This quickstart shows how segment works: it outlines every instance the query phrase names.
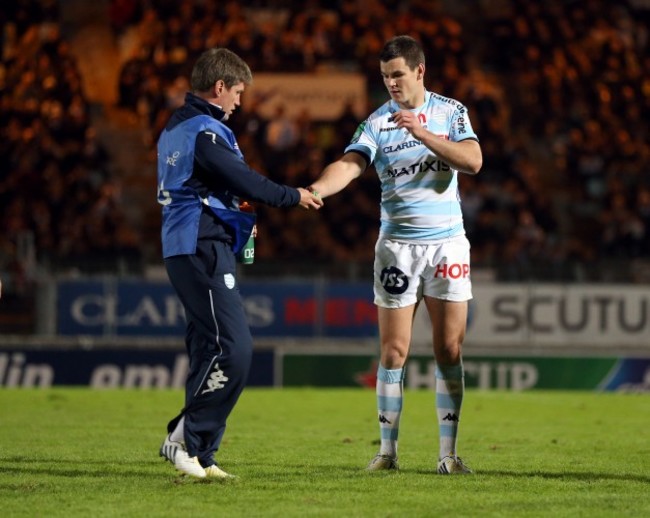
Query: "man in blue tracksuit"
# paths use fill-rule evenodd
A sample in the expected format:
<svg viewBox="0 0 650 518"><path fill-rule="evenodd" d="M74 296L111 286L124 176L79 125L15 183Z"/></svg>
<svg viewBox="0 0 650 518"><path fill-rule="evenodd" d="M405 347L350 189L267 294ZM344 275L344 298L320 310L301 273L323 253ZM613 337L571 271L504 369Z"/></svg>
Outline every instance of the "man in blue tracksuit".
<svg viewBox="0 0 650 518"><path fill-rule="evenodd" d="M319 209L323 204L317 194L305 189L276 184L250 168L244 160L232 131L223 123L240 103L241 94L253 78L248 65L235 54L223 47L206 51L198 58L191 75L191 93L187 93L184 105L173 113L158 142L158 201L162 207L162 243L164 262L171 282L184 307L187 321L186 338L189 365L184 408L168 425L168 434L159 452L180 471L195 477L228 478L229 474L219 468L214 459L224 433L227 419L244 387L251 363L252 340L236 280L236 253L241 250L254 229L255 215L240 211L240 199L281 207L301 206L307 209Z"/></svg>

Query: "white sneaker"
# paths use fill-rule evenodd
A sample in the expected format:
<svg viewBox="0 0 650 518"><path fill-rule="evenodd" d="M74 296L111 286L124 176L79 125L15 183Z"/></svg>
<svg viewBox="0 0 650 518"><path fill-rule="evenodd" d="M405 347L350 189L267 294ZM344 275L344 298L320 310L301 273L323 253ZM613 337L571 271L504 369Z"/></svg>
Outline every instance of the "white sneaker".
<svg viewBox="0 0 650 518"><path fill-rule="evenodd" d="M205 468L206 477L210 478L225 479L233 479L237 477L224 471L215 464Z"/></svg>
<svg viewBox="0 0 650 518"><path fill-rule="evenodd" d="M462 459L454 455L453 455L443 457L438 463L437 470L439 474L449 475L460 474L471 474L472 470L463 463Z"/></svg>
<svg viewBox="0 0 650 518"><path fill-rule="evenodd" d="M165 458L173 464L177 470L194 477L202 478L206 478L206 470L200 464L197 457L190 457L187 452L183 443L170 440L170 434L165 439L160 449L160 456Z"/></svg>
<svg viewBox="0 0 650 518"><path fill-rule="evenodd" d="M392 456L383 454L377 454L369 463L366 469L369 471L394 470L399 470L398 460L396 456Z"/></svg>

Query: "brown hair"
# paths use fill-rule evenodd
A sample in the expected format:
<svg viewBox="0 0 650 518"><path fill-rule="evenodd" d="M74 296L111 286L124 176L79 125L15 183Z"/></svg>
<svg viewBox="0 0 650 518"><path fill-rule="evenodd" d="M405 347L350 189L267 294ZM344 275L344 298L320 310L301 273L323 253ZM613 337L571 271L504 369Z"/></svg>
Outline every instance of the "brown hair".
<svg viewBox="0 0 650 518"><path fill-rule="evenodd" d="M425 56L421 46L414 38L406 35L400 35L392 38L386 42L379 56L381 62L386 62L400 57L404 58L406 65L413 71L420 63L425 64Z"/></svg>
<svg viewBox="0 0 650 518"><path fill-rule="evenodd" d="M252 74L248 65L237 55L233 52L225 48L213 48L204 52L198 59L192 71L190 83L193 92L204 92L210 89L218 80L223 80L228 89L237 84L242 82L248 85L252 83Z"/></svg>

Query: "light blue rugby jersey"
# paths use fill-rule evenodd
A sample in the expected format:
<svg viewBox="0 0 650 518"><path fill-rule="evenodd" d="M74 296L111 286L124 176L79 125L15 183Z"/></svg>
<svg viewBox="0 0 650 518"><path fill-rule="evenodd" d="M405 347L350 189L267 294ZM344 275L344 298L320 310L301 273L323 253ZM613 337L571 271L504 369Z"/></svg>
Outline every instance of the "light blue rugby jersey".
<svg viewBox="0 0 650 518"><path fill-rule="evenodd" d="M457 171L437 158L435 154L404 129L399 129L389 120L392 114L401 108L391 99L374 112L359 126L345 152L357 151L367 156L374 164L381 183L381 221L380 236L406 241L432 242L465 234L458 190ZM425 128L437 136L457 142L468 139L479 140L472 128L467 112L467 108L456 100L426 90L424 105L410 111L417 114Z"/></svg>

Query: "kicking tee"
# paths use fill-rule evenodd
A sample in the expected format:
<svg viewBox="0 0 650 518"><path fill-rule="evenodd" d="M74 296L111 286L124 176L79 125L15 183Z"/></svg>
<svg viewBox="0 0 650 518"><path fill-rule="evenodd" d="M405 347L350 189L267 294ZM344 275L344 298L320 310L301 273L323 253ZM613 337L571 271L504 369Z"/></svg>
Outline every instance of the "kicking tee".
<svg viewBox="0 0 650 518"><path fill-rule="evenodd" d="M381 216L380 237L409 242L413 241L434 243L439 240L465 235L457 179L458 171L440 159L429 149L406 130L398 128L392 120L392 114L401 108L391 99L375 111L359 126L345 152L353 151L364 155L375 167L381 183ZM457 142L469 139L478 140L471 126L466 107L455 100L426 90L424 104L410 111L416 113L422 125L430 132L442 138Z"/></svg>

